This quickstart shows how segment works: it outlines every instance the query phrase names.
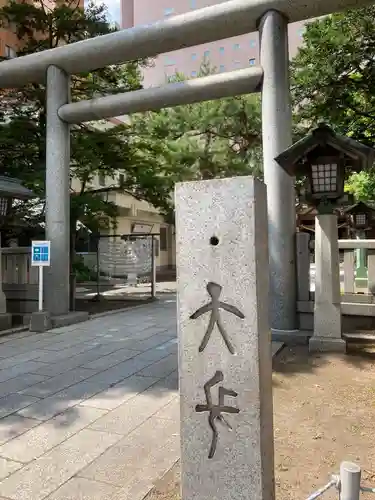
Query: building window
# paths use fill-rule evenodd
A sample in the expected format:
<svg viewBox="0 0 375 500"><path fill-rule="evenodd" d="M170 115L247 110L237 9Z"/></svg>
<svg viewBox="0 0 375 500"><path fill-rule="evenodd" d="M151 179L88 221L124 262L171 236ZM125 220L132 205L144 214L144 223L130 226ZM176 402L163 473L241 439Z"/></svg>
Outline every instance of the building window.
<svg viewBox="0 0 375 500"><path fill-rule="evenodd" d="M224 54L224 47L220 47L219 50L220 54Z"/></svg>
<svg viewBox="0 0 375 500"><path fill-rule="evenodd" d="M225 66L224 65L220 65L219 70L221 72L225 72Z"/></svg>
<svg viewBox="0 0 375 500"><path fill-rule="evenodd" d="M249 44L251 48L255 48L256 46L256 41L252 39L253 40L250 40Z"/></svg>
<svg viewBox="0 0 375 500"><path fill-rule="evenodd" d="M235 43L233 47L234 50L239 50L240 48L240 44L239 43Z"/></svg>
<svg viewBox="0 0 375 500"><path fill-rule="evenodd" d="M197 77L197 71L193 71L195 70L191 71L191 77Z"/></svg>
<svg viewBox="0 0 375 500"><path fill-rule="evenodd" d="M167 232L167 228L165 227L161 227L160 230L160 251L167 251L168 249L168 243Z"/></svg>
<svg viewBox="0 0 375 500"><path fill-rule="evenodd" d="M251 58L250 60L249 58L249 64L250 66L255 65L255 58Z"/></svg>
<svg viewBox="0 0 375 500"><path fill-rule="evenodd" d="M300 28L298 31L298 35L302 38L304 34L305 30L305 28Z"/></svg>
<svg viewBox="0 0 375 500"><path fill-rule="evenodd" d="M237 60L236 60L234 61L233 62L234 66L237 68L241 66L241 61Z"/></svg>
<svg viewBox="0 0 375 500"><path fill-rule="evenodd" d="M172 15L174 12L174 8L167 8L165 9L164 10L164 17L168 17Z"/></svg>
<svg viewBox="0 0 375 500"><path fill-rule="evenodd" d="M118 180L120 188L122 188L124 186L125 180L125 175L123 174L119 174Z"/></svg>
<svg viewBox="0 0 375 500"><path fill-rule="evenodd" d="M103 173L99 173L98 177L99 181L99 185L102 187L106 186L105 185L105 174Z"/></svg>
<svg viewBox="0 0 375 500"><path fill-rule="evenodd" d="M5 45L5 57L9 59L17 57L17 54L15 50L9 46L7 45Z"/></svg>
<svg viewBox="0 0 375 500"><path fill-rule="evenodd" d="M209 58L210 56L210 50L206 50L204 53L204 58Z"/></svg>
<svg viewBox="0 0 375 500"><path fill-rule="evenodd" d="M191 56L191 58L192 60L196 60L197 58L197 54L196 53L192 53Z"/></svg>
<svg viewBox="0 0 375 500"><path fill-rule="evenodd" d="M165 56L164 59L164 66L171 66L175 65L175 63L174 59L169 56Z"/></svg>
<svg viewBox="0 0 375 500"><path fill-rule="evenodd" d="M197 0L190 0L190 8L193 9L197 8Z"/></svg>

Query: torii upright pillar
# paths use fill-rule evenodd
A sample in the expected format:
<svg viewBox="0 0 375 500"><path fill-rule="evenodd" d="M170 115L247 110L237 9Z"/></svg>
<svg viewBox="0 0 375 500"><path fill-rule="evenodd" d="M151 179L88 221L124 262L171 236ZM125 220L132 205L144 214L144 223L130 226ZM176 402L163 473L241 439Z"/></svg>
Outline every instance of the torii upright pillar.
<svg viewBox="0 0 375 500"><path fill-rule="evenodd" d="M262 128L264 177L267 188L268 222L269 226L270 278L270 320L272 332L283 335L295 331L296 327L296 276L295 253L295 209L294 180L276 163L275 158L292 144L292 128L291 105L289 86L288 21L280 12L271 9L261 19L259 28L260 36L260 60L264 73L262 92Z"/></svg>

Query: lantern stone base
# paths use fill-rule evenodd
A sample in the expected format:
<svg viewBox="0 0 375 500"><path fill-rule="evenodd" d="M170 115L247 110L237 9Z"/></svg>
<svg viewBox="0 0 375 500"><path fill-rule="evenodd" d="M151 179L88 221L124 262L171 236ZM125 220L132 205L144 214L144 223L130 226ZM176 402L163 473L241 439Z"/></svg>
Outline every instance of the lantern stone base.
<svg viewBox="0 0 375 500"><path fill-rule="evenodd" d="M329 352L346 353L346 341L341 338L324 337L316 336L312 336L309 341L309 352Z"/></svg>
<svg viewBox="0 0 375 500"><path fill-rule="evenodd" d="M57 316L52 316L52 327L55 328L66 326L70 326L70 325L86 321L89 319L89 313L82 311L70 311L69 313Z"/></svg>
<svg viewBox="0 0 375 500"><path fill-rule="evenodd" d="M8 313L0 313L0 331L11 329L12 325L12 315Z"/></svg>
<svg viewBox="0 0 375 500"><path fill-rule="evenodd" d="M48 330L52 327L52 324L50 316L48 312L44 311L39 311L32 313L32 314L30 318L30 331L38 333L42 333Z"/></svg>
<svg viewBox="0 0 375 500"><path fill-rule="evenodd" d="M66 326L86 321L89 319L89 315L87 312L79 311L71 311L67 314L56 316L51 316L46 310L41 312L35 312L31 314L30 321L30 331L40 333L44 332L50 329L55 328Z"/></svg>
<svg viewBox="0 0 375 500"><path fill-rule="evenodd" d="M300 330L287 330L271 329L271 335L272 341L281 342L287 345L307 345L310 338L312 334L312 332Z"/></svg>

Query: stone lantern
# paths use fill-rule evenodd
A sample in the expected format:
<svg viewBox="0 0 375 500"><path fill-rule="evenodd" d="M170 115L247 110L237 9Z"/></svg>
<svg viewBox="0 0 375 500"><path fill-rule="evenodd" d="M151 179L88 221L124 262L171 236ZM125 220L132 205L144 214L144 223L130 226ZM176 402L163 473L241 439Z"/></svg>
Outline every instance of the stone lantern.
<svg viewBox="0 0 375 500"><path fill-rule="evenodd" d="M323 123L305 137L294 144L275 159L284 170L291 176L301 176L305 178L305 199L318 210L315 220L315 292L314 315L314 333L309 342L309 350L314 351L346 351L346 342L342 339L341 324L341 298L337 216L334 211L337 200L343 197L345 176L350 172L363 170L372 166L375 156L374 150L348 137L335 134L333 130Z"/></svg>
<svg viewBox="0 0 375 500"><path fill-rule="evenodd" d="M11 315L6 313L6 298L3 290L2 265L1 242L1 229L4 228L6 221L11 212L13 199L27 199L34 196L32 192L23 186L18 180L4 176L0 176L0 331L11 327Z"/></svg>
<svg viewBox="0 0 375 500"><path fill-rule="evenodd" d="M335 134L332 129L325 124L321 124L309 134L279 155L276 160L283 169L292 176L305 177L304 195L306 200L312 205L317 207L319 213L332 213L336 201L344 195L344 183L346 175L351 172L369 168L374 161L375 153L373 149L348 137Z"/></svg>
<svg viewBox="0 0 375 500"><path fill-rule="evenodd" d="M375 213L374 209L362 202L359 202L347 208L343 212L348 218L349 226L356 239L366 239L366 231L371 230L371 221L373 220ZM355 250L356 258L356 263L355 278L356 286L360 288L367 286L368 271L367 270L367 250L364 248L358 248Z"/></svg>
<svg viewBox="0 0 375 500"><path fill-rule="evenodd" d="M371 222L374 218L375 210L366 204L361 201L343 210L343 211L347 216L350 227L355 233L360 232L363 234L367 231L371 229Z"/></svg>

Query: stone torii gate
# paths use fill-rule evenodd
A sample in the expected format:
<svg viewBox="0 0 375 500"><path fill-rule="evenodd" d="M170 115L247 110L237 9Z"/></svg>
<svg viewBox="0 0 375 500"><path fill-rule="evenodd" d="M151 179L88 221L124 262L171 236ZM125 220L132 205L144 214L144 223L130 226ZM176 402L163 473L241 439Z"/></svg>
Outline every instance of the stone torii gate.
<svg viewBox="0 0 375 500"><path fill-rule="evenodd" d="M264 175L268 193L271 317L271 327L277 331L290 331L296 328L295 224L293 180L277 165L274 158L291 145L291 111L288 68L289 62L287 28L289 23L329 14L336 11L372 3L368 0L230 0L214 6L204 8L147 26L137 27L6 61L0 62L0 88L20 87L32 82L47 82L46 207L46 225L47 239L51 240L51 264L46 285L46 307L51 315L63 315L69 312L69 204L70 124L218 98L262 91L262 124ZM141 58L152 57L162 53L253 32L260 30L260 66L164 86L74 103L70 103L69 75Z"/></svg>

